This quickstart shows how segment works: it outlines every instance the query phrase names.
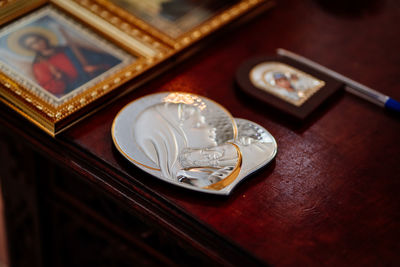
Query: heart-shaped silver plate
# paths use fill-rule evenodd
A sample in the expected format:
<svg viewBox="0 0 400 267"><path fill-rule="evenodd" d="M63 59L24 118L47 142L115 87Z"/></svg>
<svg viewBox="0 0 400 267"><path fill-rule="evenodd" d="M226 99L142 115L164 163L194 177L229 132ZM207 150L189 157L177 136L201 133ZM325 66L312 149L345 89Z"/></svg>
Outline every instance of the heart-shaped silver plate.
<svg viewBox="0 0 400 267"><path fill-rule="evenodd" d="M118 114L114 120L112 127L112 137L115 145L122 155L139 168L160 179L179 186L193 190L213 194L228 195L238 183L252 173L269 163L275 156L277 152L277 144L273 136L265 129L256 123L243 119L235 118L223 107L210 99L193 94L177 92L164 92L145 96L134 101L125 106Z"/></svg>

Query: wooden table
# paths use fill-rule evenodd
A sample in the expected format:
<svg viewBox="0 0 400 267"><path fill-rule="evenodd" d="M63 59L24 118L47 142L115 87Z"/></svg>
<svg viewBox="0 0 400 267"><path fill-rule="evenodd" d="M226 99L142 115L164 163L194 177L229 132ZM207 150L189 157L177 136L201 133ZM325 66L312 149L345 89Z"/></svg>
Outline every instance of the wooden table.
<svg viewBox="0 0 400 267"><path fill-rule="evenodd" d="M11 263L15 266L39 265L56 266L92 266L175 265L229 264L234 265L318 265L339 266L348 265L400 265L400 116L388 113L376 106L347 93L342 92L329 99L303 124L295 123L285 115L245 95L234 84L235 69L247 58L262 54L274 54L276 48L282 47L309 58L395 98L400 100L400 32L399 28L400 6L396 0L376 1L341 1L281 0L274 8L231 32L223 35L200 52L161 76L74 126L54 140L2 105L1 114L2 169L1 174L7 215ZM241 184L229 197L217 197L192 192L161 182L128 163L113 146L110 131L111 124L118 111L129 102L141 96L160 91L186 91L206 96L222 104L235 116L249 119L265 127L276 137L279 153L274 161Z"/></svg>

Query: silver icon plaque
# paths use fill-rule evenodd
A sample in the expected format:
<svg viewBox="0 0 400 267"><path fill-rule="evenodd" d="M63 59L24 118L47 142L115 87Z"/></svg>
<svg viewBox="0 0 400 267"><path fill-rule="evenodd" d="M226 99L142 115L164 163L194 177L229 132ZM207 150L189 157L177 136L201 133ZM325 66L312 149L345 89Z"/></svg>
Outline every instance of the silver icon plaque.
<svg viewBox="0 0 400 267"><path fill-rule="evenodd" d="M234 118L227 110L215 102L207 98L189 93L166 92L148 95L132 102L123 108L115 118L112 128L112 135L115 146L128 160L141 169L162 180L179 186L198 191L215 194L228 195L237 184L247 176L267 164L276 156L277 146L275 139L267 130L253 122L243 119Z"/></svg>

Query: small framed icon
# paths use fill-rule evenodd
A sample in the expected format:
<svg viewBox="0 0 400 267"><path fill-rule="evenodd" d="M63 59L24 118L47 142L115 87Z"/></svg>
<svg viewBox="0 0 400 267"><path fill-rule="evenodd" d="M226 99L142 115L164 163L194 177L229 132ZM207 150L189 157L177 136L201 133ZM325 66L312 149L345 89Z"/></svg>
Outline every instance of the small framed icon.
<svg viewBox="0 0 400 267"><path fill-rule="evenodd" d="M326 99L341 87L341 83L322 73L301 64L291 59L284 57L258 57L249 60L242 64L237 72L237 81L241 89L253 96L299 119L304 119Z"/></svg>

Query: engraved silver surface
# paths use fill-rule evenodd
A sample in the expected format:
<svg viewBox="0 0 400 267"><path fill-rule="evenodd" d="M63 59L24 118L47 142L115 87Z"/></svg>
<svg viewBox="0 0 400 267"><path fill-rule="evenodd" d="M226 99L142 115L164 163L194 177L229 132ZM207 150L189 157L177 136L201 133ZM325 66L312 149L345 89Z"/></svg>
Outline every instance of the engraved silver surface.
<svg viewBox="0 0 400 267"><path fill-rule="evenodd" d="M114 143L119 151L134 164L143 170L165 181L194 190L217 194L229 194L236 184L248 175L272 160L276 153L276 143L273 137L262 127L252 122L242 119L233 119L227 110L213 101L197 95L182 93L161 93L146 96L127 105L115 118L112 129Z"/></svg>
<svg viewBox="0 0 400 267"><path fill-rule="evenodd" d="M238 136L235 143L239 146L242 156L243 160L241 173L239 174L238 181L244 178L270 162L275 156L277 152L277 144L274 138L266 129L259 125L251 121L244 119L239 118L235 118L238 130Z"/></svg>

